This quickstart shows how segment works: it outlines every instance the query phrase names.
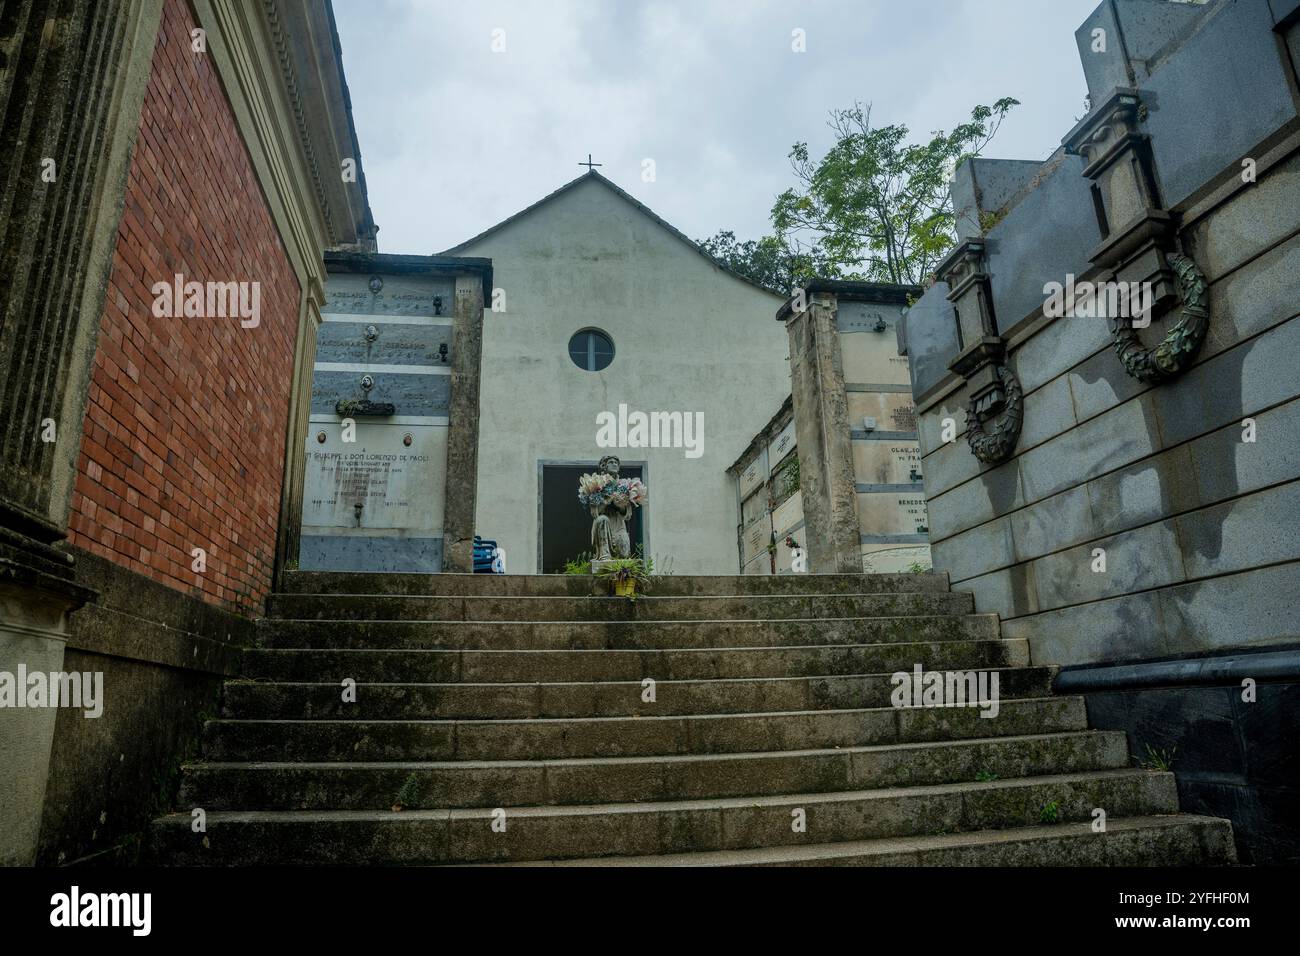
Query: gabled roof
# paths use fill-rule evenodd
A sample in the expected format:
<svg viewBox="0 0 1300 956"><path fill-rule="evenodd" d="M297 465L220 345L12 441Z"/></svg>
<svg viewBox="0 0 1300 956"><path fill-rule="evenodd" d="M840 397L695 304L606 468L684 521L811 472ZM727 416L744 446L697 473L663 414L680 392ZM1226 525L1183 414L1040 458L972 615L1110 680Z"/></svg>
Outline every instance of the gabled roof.
<svg viewBox="0 0 1300 956"><path fill-rule="evenodd" d="M785 296L766 287L733 270L704 250L700 245L655 213L648 207L604 176L593 169L577 177L541 199L464 242L438 253L441 256L459 256L462 250L501 230L584 183L594 181L603 185L672 235L687 245L716 268L751 286L784 301Z"/></svg>

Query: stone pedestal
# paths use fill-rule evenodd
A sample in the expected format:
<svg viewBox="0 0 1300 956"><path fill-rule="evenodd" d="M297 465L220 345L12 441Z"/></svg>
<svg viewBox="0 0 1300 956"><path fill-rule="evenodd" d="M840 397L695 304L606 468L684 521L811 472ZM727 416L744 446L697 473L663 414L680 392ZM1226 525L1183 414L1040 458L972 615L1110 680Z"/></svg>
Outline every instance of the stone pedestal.
<svg viewBox="0 0 1300 956"><path fill-rule="evenodd" d="M34 707L0 706L0 841L0 865L32 866L36 854L57 713L55 706ZM4 672L6 682L13 680L14 704L20 694L24 699L28 688L17 683L20 666L28 673L62 671L68 615L81 601L64 594L6 583L0 585L0 672Z"/></svg>

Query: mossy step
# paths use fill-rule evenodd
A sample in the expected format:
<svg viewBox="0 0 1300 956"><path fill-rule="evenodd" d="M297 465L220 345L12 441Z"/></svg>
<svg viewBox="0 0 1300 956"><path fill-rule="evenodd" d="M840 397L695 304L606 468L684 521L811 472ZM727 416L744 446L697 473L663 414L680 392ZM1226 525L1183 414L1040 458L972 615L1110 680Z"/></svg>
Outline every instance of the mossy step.
<svg viewBox="0 0 1300 956"><path fill-rule="evenodd" d="M1079 730L1087 727L1086 711L1082 697L1050 697L1020 700L1000 699L996 711L979 707L937 708L883 708L717 715L648 716L503 720L211 720L204 726L204 757L215 760L501 760L708 754L863 746L942 739L951 740Z"/></svg>
<svg viewBox="0 0 1300 956"><path fill-rule="evenodd" d="M217 811L207 815L205 833L193 833L191 814L173 814L155 822L151 838L154 858L175 865L222 865L285 862L296 864L426 864L651 855L710 852L943 834L1093 820L1095 808L1105 808L1108 826L1119 818L1176 812L1177 796L1172 774L1118 770L927 787L649 803L505 808L505 830L492 824L502 818L493 808L381 811Z"/></svg>
<svg viewBox="0 0 1300 956"><path fill-rule="evenodd" d="M203 762L184 766L179 809L349 810L390 808L402 792L411 808L582 804L826 792L973 781L983 775L1009 778L1130 766L1125 734L1101 730L965 740L756 753L536 760L364 762Z"/></svg>
<svg viewBox="0 0 1300 956"><path fill-rule="evenodd" d="M1184 814L1114 819L1100 834L1085 822L923 837L908 837L741 850L648 856L591 858L502 865L647 866L897 866L1048 867L1052 866L1165 867L1230 865L1237 861L1231 825L1227 820Z"/></svg>
<svg viewBox="0 0 1300 956"><path fill-rule="evenodd" d="M358 683L354 702L344 702L340 684L232 680L225 685L222 716L237 719L497 719L551 717L594 717L818 710L889 706L895 685L889 673L851 675L713 679L657 682L654 703L643 700L645 689L640 681L489 683ZM1047 667L996 668L1002 698L1050 696L1055 668Z"/></svg>
<svg viewBox="0 0 1300 956"><path fill-rule="evenodd" d="M259 622L258 634L261 646L272 648L333 648L545 650L647 649L906 642L977 638L996 639L999 635L998 617L993 613L955 616L949 615L687 622L677 621L551 622L514 621L482 622L409 620L405 621L300 620L268 618Z"/></svg>
<svg viewBox="0 0 1300 956"><path fill-rule="evenodd" d="M967 614L974 612L973 596L968 593L934 592L904 592L863 594L801 594L718 596L641 597L634 601L624 598L604 597L458 596L273 594L268 601L268 616L277 618L302 619L407 621L414 620L455 621L694 621Z"/></svg>
<svg viewBox="0 0 1300 956"><path fill-rule="evenodd" d="M521 575L385 573L288 571L284 576L284 593L301 594L369 595L373 594L531 596L586 596L599 586L589 575ZM879 593L909 591L948 591L947 574L930 572L917 574L784 574L775 576L739 575L658 575L653 578L654 594L664 596L818 593Z"/></svg>
<svg viewBox="0 0 1300 956"><path fill-rule="evenodd" d="M251 649L244 653L242 672L245 678L322 683L351 679L358 682L496 682L672 680L801 676L909 671L918 664L927 670L964 670L1028 665L1028 644L1023 640L969 640L960 641L804 646L639 650L517 650Z"/></svg>

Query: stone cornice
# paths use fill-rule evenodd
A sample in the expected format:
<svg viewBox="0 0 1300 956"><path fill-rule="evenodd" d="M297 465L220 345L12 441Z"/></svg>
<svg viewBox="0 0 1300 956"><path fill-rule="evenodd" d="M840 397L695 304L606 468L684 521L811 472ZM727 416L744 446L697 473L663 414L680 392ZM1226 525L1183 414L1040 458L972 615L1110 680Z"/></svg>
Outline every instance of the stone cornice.
<svg viewBox="0 0 1300 956"><path fill-rule="evenodd" d="M238 0L194 0L194 8L241 131L275 223L307 298L319 304L324 298L323 250L334 246L362 244L373 240L373 230L351 120L328 9L309 0L266 0L256 5ZM340 164L345 157L357 160L357 183L343 183ZM324 118L340 116L345 135L340 135L339 124Z"/></svg>

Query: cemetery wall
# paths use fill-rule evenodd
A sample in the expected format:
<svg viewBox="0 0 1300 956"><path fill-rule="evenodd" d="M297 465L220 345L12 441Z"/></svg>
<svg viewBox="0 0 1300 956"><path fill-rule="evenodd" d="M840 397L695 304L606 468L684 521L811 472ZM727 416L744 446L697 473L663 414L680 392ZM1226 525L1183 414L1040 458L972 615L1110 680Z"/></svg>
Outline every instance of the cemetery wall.
<svg viewBox="0 0 1300 956"><path fill-rule="evenodd" d="M221 680L236 675L239 649L254 642L254 624L292 537L293 504L307 422L310 362L323 294L325 248L374 249L374 235L329 5L294 0L254 6L183 0L73 0L58 31L31 30L2 39L14 69L0 72L4 155L57 146L57 178L29 191L50 200L0 214L13 283L0 283L5 361L14 344L21 368L0 387L0 420L54 423L38 454L6 460L0 496L0 670L99 674L102 710L92 718L76 707L9 709L0 714L0 864L50 864L129 856L148 820L172 801L180 762L191 755L204 719L215 715ZM156 287L180 274L184 283L235 283L248 311L221 315L204 292L202 307L166 311ZM40 172L39 152L13 168ZM344 157L357 166L350 181L338 175ZM30 121L32 139L10 139ZM41 311L62 301L56 322ZM42 294L39 282L49 275L60 279Z"/></svg>
<svg viewBox="0 0 1300 956"><path fill-rule="evenodd" d="M1136 754L1174 751L1183 808L1233 817L1247 860L1296 860L1294 756L1290 752L1300 710L1300 637L1295 610L1300 587L1300 538L1294 533L1300 497L1300 364L1300 310L1294 282L1300 263L1300 121L1295 66L1300 27L1294 2L1216 3L1193 6L1149 0L1121 0L1101 5L1077 34L1092 107L1056 154L1042 165L978 159L963 166L952 189L962 248L904 320L899 342L911 361L935 568L948 572L954 589L974 592L978 611L999 613L1005 637L1028 639L1033 663L1065 666L1057 689L1088 693L1094 725L1129 730ZM1178 373L1161 382L1142 381L1124 367L1108 318L1045 313L1046 283L1132 277L1153 277L1172 291L1140 338L1151 349L1202 299L1209 316L1205 338ZM960 369L978 347L999 355L1022 389L1018 440L1001 460L981 461L967 443L974 387ZM1205 284L1183 283L1168 264L1180 252L1195 264ZM1244 700L1243 680L1259 681L1256 701Z"/></svg>
<svg viewBox="0 0 1300 956"><path fill-rule="evenodd" d="M908 298L921 290L908 287L820 279L807 285L802 304L795 298L777 313L790 338L793 410L800 450L801 505L807 521L810 570L894 573L930 565L926 509L921 480L917 425L907 360L895 351L896 326Z"/></svg>
<svg viewBox="0 0 1300 956"><path fill-rule="evenodd" d="M737 528L740 573L762 575L793 572L793 547L806 548L800 464L795 438L792 400L788 397L775 416L755 437L745 452L727 471L735 481L739 522Z"/></svg>
<svg viewBox="0 0 1300 956"><path fill-rule="evenodd" d="M165 4L124 203L92 371L69 527L71 544L130 570L224 606L249 611L258 608L271 587L301 289L262 194L251 186L257 179L233 112L209 58L192 52L189 32L197 25L184 4ZM154 282L173 283L176 273L188 281L255 281L261 289L258 326L246 328L239 316L156 317ZM192 570L196 547L206 553L204 572Z"/></svg>

